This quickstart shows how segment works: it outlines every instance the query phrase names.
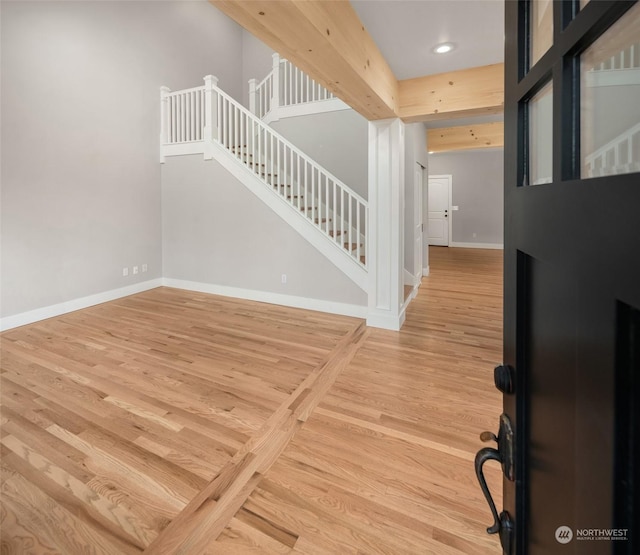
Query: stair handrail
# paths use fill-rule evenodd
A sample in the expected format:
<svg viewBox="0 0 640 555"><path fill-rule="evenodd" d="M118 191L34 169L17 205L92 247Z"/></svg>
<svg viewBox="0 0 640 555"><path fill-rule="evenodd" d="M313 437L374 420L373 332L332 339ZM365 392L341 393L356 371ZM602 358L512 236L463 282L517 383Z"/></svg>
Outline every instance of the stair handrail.
<svg viewBox="0 0 640 555"><path fill-rule="evenodd" d="M214 86L214 90L222 97L226 99L232 104L247 115L254 123L264 130L278 138L279 141L285 145L291 150L302 157L307 159L309 163L313 165L323 173L330 177L331 180L341 184L345 189L349 190L351 195L358 199L362 204L367 204L367 201L356 192L351 189L338 178L326 169L321 166L301 150L290 142L287 139L261 120L240 103L234 99L220 88Z"/></svg>
<svg viewBox="0 0 640 555"><path fill-rule="evenodd" d="M347 251L361 267L366 268L365 249L360 240L366 235L368 216L368 202L355 191L260 119L244 106L214 84L212 92L217 95L216 110L217 133L212 136L218 143L234 154L238 159L242 159L242 155L237 148L246 141L251 140L254 148L254 137L258 136L258 150L260 150L260 132L267 136L271 147L271 171L274 167L273 141L276 141L278 148L277 162L279 167L280 145L284 150L283 158L286 164L287 152L291 153L289 157L293 169L293 153L297 158L298 191L300 194L300 170L301 162L305 164L304 169L305 180L304 187L305 192L309 190L306 178L308 165L311 170L311 196L314 201L315 172L317 172L319 196L321 194L322 178L324 178L328 197L329 183L333 184L334 217L332 231L329 224L323 228L321 204L313 209L319 209L318 222L313 221L317 218L307 212L306 219L333 241L342 251ZM225 113L225 102L237 112L231 117L229 113ZM342 241L348 236L348 246L356 245L355 249L340 247ZM338 204L342 210L339 228L337 224L337 211ZM344 194L347 194L349 215L344 214L345 208ZM243 126L242 117L247 128L244 133L238 126L238 120ZM328 224L329 206L325 206L325 215ZM267 184L271 184L264 175L261 179ZM252 126L251 137L248 132L250 121ZM257 152L258 157L268 152ZM339 204L336 189L340 191ZM351 218L355 208L355 221ZM254 152L253 164L255 168L256 161ZM233 121L233 129L227 124ZM297 206L300 208L300 199ZM295 205L292 199L290 204Z"/></svg>

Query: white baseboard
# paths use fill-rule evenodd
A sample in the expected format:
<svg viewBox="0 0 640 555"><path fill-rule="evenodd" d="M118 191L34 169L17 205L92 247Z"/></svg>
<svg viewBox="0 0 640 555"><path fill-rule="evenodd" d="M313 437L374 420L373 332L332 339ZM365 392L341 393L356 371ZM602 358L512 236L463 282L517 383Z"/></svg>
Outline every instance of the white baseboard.
<svg viewBox="0 0 640 555"><path fill-rule="evenodd" d="M162 286L162 279L158 278L124 287L88 296L9 316L0 319L0 331L4 331L71 312L107 302L152 289Z"/></svg>
<svg viewBox="0 0 640 555"><path fill-rule="evenodd" d="M317 299L282 294L264 291L253 290L220 285L168 278L163 278L162 283L165 286L180 289L200 292L241 299L323 312L365 319L367 316L367 307L363 306Z"/></svg>
<svg viewBox="0 0 640 555"><path fill-rule="evenodd" d="M370 313L366 317L366 322L367 326L395 331L399 331L404 323L406 316L406 307L408 303L406 303L402 308L399 316L393 316L385 314Z"/></svg>
<svg viewBox="0 0 640 555"><path fill-rule="evenodd" d="M416 274L416 275L411 274L409 270L403 269L404 285L409 285L415 287L419 287L421 283L421 279L424 275L424 268L421 275Z"/></svg>
<svg viewBox="0 0 640 555"><path fill-rule="evenodd" d="M477 243L455 242L451 242L449 247L466 248L489 249L504 250L504 244L486 243Z"/></svg>
<svg viewBox="0 0 640 555"><path fill-rule="evenodd" d="M430 272L430 267L428 266L425 268L423 268L423 277L429 276Z"/></svg>

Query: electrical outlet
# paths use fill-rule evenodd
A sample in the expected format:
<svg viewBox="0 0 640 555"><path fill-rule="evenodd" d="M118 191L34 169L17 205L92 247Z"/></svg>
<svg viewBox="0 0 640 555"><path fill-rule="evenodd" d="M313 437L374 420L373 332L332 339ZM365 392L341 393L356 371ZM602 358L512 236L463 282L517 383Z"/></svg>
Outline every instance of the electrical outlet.
<svg viewBox="0 0 640 555"><path fill-rule="evenodd" d="M146 264L142 264L142 273L147 272L148 268L148 265Z"/></svg>
<svg viewBox="0 0 640 555"><path fill-rule="evenodd" d="M128 267L124 267L122 271L122 275L123 277L127 277L129 275L129 271Z"/></svg>
<svg viewBox="0 0 640 555"><path fill-rule="evenodd" d="M133 273L134 275L138 274L139 270L138 266L134 266L133 269Z"/></svg>
<svg viewBox="0 0 640 555"><path fill-rule="evenodd" d="M286 284L287 282L287 276L286 274L282 274L281 279L282 284Z"/></svg>

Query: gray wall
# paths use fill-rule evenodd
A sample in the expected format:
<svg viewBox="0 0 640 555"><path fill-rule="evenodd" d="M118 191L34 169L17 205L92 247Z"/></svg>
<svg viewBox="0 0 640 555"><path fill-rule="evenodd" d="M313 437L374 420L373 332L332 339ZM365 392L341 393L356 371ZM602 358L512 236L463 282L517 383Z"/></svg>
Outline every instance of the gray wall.
<svg viewBox="0 0 640 555"><path fill-rule="evenodd" d="M2 280L1 315L6 316L110 290L161 276L161 209L159 149L159 86L164 84L174 89L197 86L208 72L218 75L221 86L233 95L241 95L241 28L206 2L3 2L1 23L2 79L2 194ZM122 267L148 264L149 272L123 278Z"/></svg>
<svg viewBox="0 0 640 555"><path fill-rule="evenodd" d="M272 55L274 51L269 47L250 33L243 29L242 34L242 97L237 97L247 108L249 105L249 90L248 81L251 79L256 79L258 83L271 71L273 62Z"/></svg>
<svg viewBox="0 0 640 555"><path fill-rule="evenodd" d="M428 155L426 147L426 130L424 124L418 123L405 125L405 210L404 231L405 235L404 246L404 267L409 273L414 274L414 229L416 224L414 217L415 179L414 175L417 164L427 169ZM423 244L423 268L428 266L428 249L425 257L425 248ZM423 221L426 217L425 204L423 199ZM423 188L423 197L427 190Z"/></svg>
<svg viewBox="0 0 640 555"><path fill-rule="evenodd" d="M324 167L364 198L368 198L368 121L354 110L345 110L281 119L270 126Z"/></svg>
<svg viewBox="0 0 640 555"><path fill-rule="evenodd" d="M593 135L585 138L583 149L583 156L590 154L610 141L615 139L635 125L640 122L640 85L628 85L624 86L606 86L594 87L583 93L591 97L586 102L588 109L583 113L583 117L589 121Z"/></svg>
<svg viewBox="0 0 640 555"><path fill-rule="evenodd" d="M429 154L429 175L452 174L452 195L453 205L459 206L459 211L452 213L452 242L503 244L503 149L493 149Z"/></svg>
<svg viewBox="0 0 640 555"><path fill-rule="evenodd" d="M343 274L229 173L215 160L204 163L199 155L168 158L162 168L163 250L164 277L297 296L365 306L367 302L366 294ZM281 274L287 274L287 283L282 285Z"/></svg>

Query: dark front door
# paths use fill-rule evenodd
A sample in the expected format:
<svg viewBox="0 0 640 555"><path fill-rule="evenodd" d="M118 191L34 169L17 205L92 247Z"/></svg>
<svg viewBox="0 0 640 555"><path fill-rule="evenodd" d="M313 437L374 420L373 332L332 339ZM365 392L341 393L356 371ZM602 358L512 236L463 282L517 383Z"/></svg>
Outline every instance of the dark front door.
<svg viewBox="0 0 640 555"><path fill-rule="evenodd" d="M640 4L632 1L506 1L505 182L505 303L504 366L497 370L497 381L505 393L499 451L479 458L501 458L504 469L504 509L492 531L500 531L506 553L537 555L640 554ZM508 426L513 428L513 450Z"/></svg>

